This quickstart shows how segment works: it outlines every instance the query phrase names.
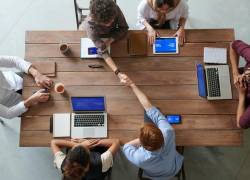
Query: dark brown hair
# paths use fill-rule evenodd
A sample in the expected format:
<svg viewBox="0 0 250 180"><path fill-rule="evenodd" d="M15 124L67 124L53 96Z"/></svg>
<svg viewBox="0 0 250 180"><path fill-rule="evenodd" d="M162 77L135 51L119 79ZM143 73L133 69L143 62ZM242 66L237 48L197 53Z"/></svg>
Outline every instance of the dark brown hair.
<svg viewBox="0 0 250 180"><path fill-rule="evenodd" d="M65 180L80 180L85 174L85 170L89 165L90 159L90 155L88 149L80 145L79 145L70 150L66 157L65 164L63 168L64 173L63 174L64 177L62 178Z"/></svg>
<svg viewBox="0 0 250 180"><path fill-rule="evenodd" d="M145 124L140 130L140 136L139 138L142 145L146 150L150 151L154 151L159 149L163 146L164 142L164 139L162 134L159 128L157 128L154 124L150 123L145 123Z"/></svg>
<svg viewBox="0 0 250 180"><path fill-rule="evenodd" d="M91 17L92 17L94 21L103 23L107 23L111 21L116 15L117 11L116 5L113 0L91 0L90 3L90 11Z"/></svg>

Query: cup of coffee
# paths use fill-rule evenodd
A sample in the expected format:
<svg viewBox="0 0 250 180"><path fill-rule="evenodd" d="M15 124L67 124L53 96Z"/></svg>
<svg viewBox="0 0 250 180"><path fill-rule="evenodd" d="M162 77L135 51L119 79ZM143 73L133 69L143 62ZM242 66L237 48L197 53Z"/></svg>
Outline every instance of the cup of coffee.
<svg viewBox="0 0 250 180"><path fill-rule="evenodd" d="M62 83L56 83L54 87L54 91L57 93L61 94L64 93L65 89L64 84Z"/></svg>
<svg viewBox="0 0 250 180"><path fill-rule="evenodd" d="M66 43L60 43L59 48L61 52L61 53L66 54L69 50L70 49L68 44Z"/></svg>

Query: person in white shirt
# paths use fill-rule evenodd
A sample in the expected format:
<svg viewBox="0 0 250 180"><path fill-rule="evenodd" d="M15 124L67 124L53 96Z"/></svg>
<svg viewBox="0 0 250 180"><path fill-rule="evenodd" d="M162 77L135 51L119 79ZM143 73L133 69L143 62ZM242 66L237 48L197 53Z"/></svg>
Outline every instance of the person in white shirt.
<svg viewBox="0 0 250 180"><path fill-rule="evenodd" d="M54 162L56 167L63 175L63 180L68 179L103 179L107 174L107 173L113 164L113 158L119 149L120 147L120 141L117 139L94 139L90 140L82 139L73 139L72 141L68 140L54 139L51 142L51 148L53 152L54 156ZM64 148L68 148L69 152L66 154L61 150Z"/></svg>
<svg viewBox="0 0 250 180"><path fill-rule="evenodd" d="M148 31L148 43L153 44L156 36L160 36L156 29L177 29L176 33L173 35L178 37L180 45L183 45L185 41L185 31L184 27L185 27L186 20L188 17L188 6L186 0L142 0L139 5L137 11L138 11L138 15L137 28L142 30L145 29Z"/></svg>
<svg viewBox="0 0 250 180"><path fill-rule="evenodd" d="M0 117L4 118L9 119L19 116L28 110L28 108L40 102L44 102L48 101L49 97L49 93L44 93L45 89L41 89L32 95L27 99L23 100L21 94L16 93L22 91L23 83L23 79L13 71L0 71ZM14 56L0 56L0 68L15 68L21 71L31 75L34 79L37 85L43 88L49 89L53 82L47 77L43 75L36 69L32 65L32 64L26 61L21 58Z"/></svg>

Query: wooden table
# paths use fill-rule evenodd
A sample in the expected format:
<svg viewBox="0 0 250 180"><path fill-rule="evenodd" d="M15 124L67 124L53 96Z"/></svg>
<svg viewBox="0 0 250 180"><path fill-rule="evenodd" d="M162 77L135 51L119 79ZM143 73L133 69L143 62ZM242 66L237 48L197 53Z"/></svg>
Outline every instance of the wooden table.
<svg viewBox="0 0 250 180"><path fill-rule="evenodd" d="M161 109L166 114L181 114L183 123L179 125L174 125L176 132L176 141L177 145L186 146L237 146L242 145L243 139L243 135L242 130L236 128L236 118L235 114L237 105L237 93L233 86L233 100L209 101L198 97L195 63L203 61L203 47L224 47L229 49L229 43L234 40L234 29L212 29L210 30L186 30L186 42L185 46L180 48L180 54L169 56L156 56L152 54L152 48L148 46L148 57L130 56L127 50L127 42L126 38L112 45L111 50L111 54L121 71L126 72L131 78L152 101L153 104ZM49 146L52 135L49 131L49 122L50 116L54 113L67 112L71 111L69 100L69 96L106 96L107 106L107 110L109 115L108 126L108 132L109 138L119 138L124 143L137 137L139 128L143 125L143 109L131 89L120 84L118 79L103 60L82 60L79 58L80 54L80 38L86 36L85 32L77 31L28 31L26 34L26 50L25 55L26 59L34 63L38 61L55 61L57 73L54 81L61 82L66 85L67 94L64 96L59 95L52 92L50 101L31 108L28 112L23 115L21 122L20 146ZM24 80L23 98L26 98L31 95L33 91L37 89L31 77L25 75ZM71 52L68 56L64 56L58 49L58 45L61 41L69 43L71 48ZM102 69L91 69L87 66L91 64L100 64L105 67ZM171 35L174 31L161 31L161 35ZM128 33L146 33L141 31L131 31ZM39 69L46 69L46 65L44 65Z"/></svg>

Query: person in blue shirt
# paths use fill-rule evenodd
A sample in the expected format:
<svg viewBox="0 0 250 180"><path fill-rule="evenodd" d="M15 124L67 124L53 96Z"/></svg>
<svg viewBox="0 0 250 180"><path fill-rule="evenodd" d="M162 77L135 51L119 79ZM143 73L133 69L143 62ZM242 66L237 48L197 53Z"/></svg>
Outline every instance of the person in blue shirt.
<svg viewBox="0 0 250 180"><path fill-rule="evenodd" d="M123 74L122 77L121 82L131 88L144 108L146 112L148 117L152 120L153 123L145 123L143 127L140 129L140 133L139 138L133 140L125 144L123 148L123 152L128 160L135 165L143 170L142 177L151 179L156 180L165 180L173 177L180 171L183 161L183 157L176 151L175 136L175 132L173 128L167 121L164 115L155 107L151 103L144 93L140 90L126 74Z"/></svg>

